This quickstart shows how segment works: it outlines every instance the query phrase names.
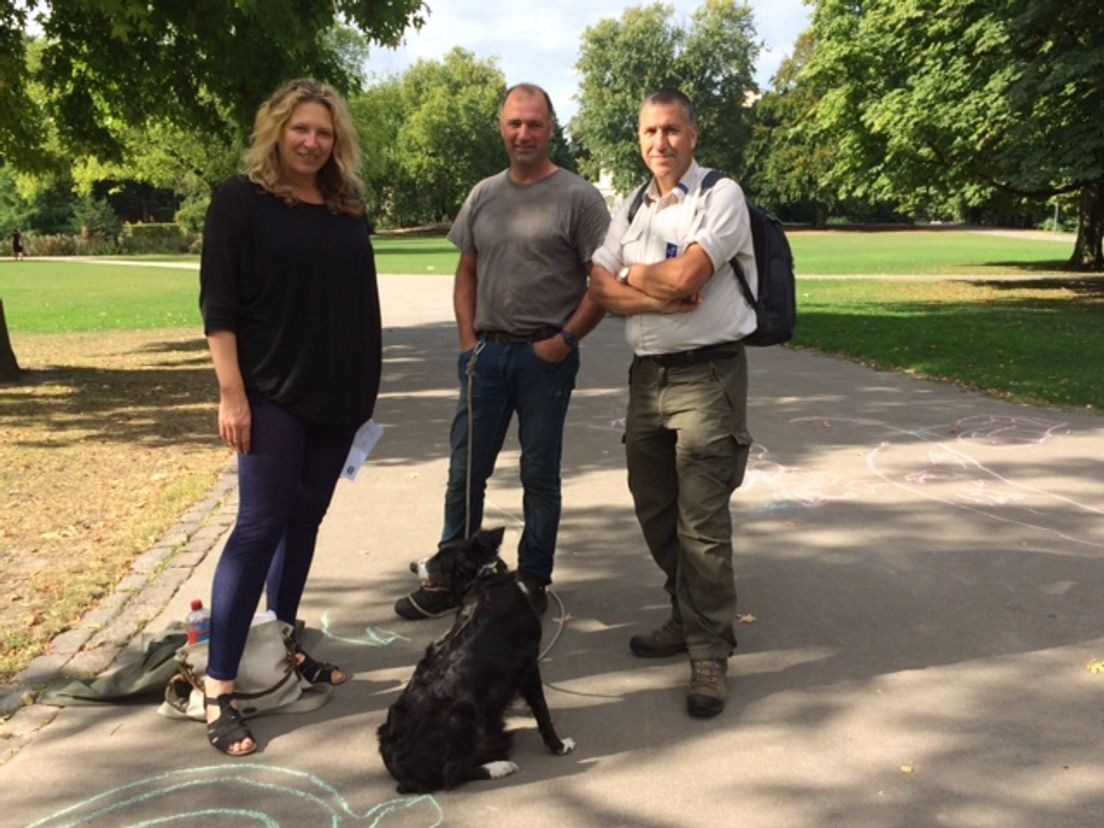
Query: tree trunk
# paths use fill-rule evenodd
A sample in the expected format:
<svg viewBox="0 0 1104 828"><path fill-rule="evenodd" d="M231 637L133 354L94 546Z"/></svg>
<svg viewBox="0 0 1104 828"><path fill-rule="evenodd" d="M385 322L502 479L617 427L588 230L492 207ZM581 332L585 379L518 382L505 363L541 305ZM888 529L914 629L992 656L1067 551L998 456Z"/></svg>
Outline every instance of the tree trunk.
<svg viewBox="0 0 1104 828"><path fill-rule="evenodd" d="M1070 266L1080 270L1104 270L1104 252L1102 252L1102 237L1104 237L1104 177L1082 188L1080 193L1078 230L1074 253L1069 262Z"/></svg>
<svg viewBox="0 0 1104 828"><path fill-rule="evenodd" d="M18 364L11 345L4 313L2 299L0 299L0 383L16 382L22 379L24 373Z"/></svg>
<svg viewBox="0 0 1104 828"><path fill-rule="evenodd" d="M829 209L827 204L823 202L815 202L815 208L814 229L822 229L826 227L829 216Z"/></svg>

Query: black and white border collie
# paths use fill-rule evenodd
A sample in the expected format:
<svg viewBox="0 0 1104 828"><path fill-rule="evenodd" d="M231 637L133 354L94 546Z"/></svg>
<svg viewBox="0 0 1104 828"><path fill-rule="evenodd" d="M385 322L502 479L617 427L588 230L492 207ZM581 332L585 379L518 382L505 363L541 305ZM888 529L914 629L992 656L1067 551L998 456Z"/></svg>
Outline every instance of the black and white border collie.
<svg viewBox="0 0 1104 828"><path fill-rule="evenodd" d="M499 778L515 772L518 766L508 759L514 733L505 731L504 711L519 694L532 710L544 743L553 754L564 755L574 749L574 741L557 737L543 691L538 661L542 625L523 592L498 555L504 529L481 531L471 539L442 544L433 557L411 564L411 569L424 580L449 589L460 605L452 628L429 646L402 694L391 706L386 720L377 732L383 762L398 784L399 793L426 793L455 787L465 782Z"/></svg>

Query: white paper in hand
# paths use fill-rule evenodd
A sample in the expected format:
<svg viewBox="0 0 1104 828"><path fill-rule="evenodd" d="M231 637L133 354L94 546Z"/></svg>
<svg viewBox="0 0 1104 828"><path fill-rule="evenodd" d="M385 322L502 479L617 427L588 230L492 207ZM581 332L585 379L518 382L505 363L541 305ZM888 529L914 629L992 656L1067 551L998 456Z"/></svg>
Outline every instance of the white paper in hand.
<svg viewBox="0 0 1104 828"><path fill-rule="evenodd" d="M355 480L358 472L369 456L383 433L383 429L370 418L357 431L355 435L343 468L342 476L350 480Z"/></svg>

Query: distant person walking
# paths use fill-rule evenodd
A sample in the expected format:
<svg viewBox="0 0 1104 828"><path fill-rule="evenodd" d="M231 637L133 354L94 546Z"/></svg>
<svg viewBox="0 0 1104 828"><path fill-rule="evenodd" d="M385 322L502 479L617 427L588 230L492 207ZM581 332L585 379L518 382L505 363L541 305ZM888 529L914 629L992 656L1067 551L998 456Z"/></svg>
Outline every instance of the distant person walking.
<svg viewBox="0 0 1104 828"><path fill-rule="evenodd" d="M21 232L17 229L12 232L11 239L12 253L14 258L18 261L24 260L25 255L25 251L23 239Z"/></svg>
<svg viewBox="0 0 1104 828"><path fill-rule="evenodd" d="M590 258L601 242L609 222L609 211L595 186L552 162L549 149L555 130L555 113L546 90L531 84L518 84L507 91L500 114L500 131L510 163L509 168L476 184L458 213L447 238L461 251L454 286L454 305L459 343L458 372L460 395L450 434L450 459L441 543L476 533L481 528L485 490L515 412L518 420L524 527L518 548L518 577L538 615L546 610L561 511L561 458L565 418L580 363L577 345L602 319L604 311L586 296ZM448 592L428 582L395 603L395 613L412 621L452 612L457 606Z"/></svg>
<svg viewBox="0 0 1104 828"><path fill-rule="evenodd" d="M214 195L206 220L201 261L201 308L220 393L218 424L220 437L238 453L239 505L237 520L217 566L212 589L210 654L205 692L209 743L224 753L237 757L253 752L257 745L235 706L234 685L251 621L267 581L267 605L281 621L294 624L315 548L316 536L357 428L372 415L379 387L382 355L379 299L370 230L364 214L358 137L345 103L330 86L297 79L278 89L257 111L251 145L244 155L245 175L223 184ZM300 673L311 682L340 685L348 678L341 670L298 651Z"/></svg>
<svg viewBox="0 0 1104 828"><path fill-rule="evenodd" d="M753 245L745 199L739 184L726 177L704 191L701 185L706 171L693 159L699 135L694 106L680 90L667 88L646 96L639 113L639 146L652 177L634 217L630 217L630 197L616 211L603 246L595 253L589 294L607 310L626 315L626 337L635 354L631 364L625 442L629 486L646 543L664 577L672 614L659 628L629 640L633 655L649 658L688 653L691 667L687 709L695 717L716 716L725 706L727 661L736 644L733 627L736 607L729 499L743 478L751 442L746 426L747 364L742 337L756 328L756 317L742 295L729 261L736 255L746 273L755 273Z"/></svg>

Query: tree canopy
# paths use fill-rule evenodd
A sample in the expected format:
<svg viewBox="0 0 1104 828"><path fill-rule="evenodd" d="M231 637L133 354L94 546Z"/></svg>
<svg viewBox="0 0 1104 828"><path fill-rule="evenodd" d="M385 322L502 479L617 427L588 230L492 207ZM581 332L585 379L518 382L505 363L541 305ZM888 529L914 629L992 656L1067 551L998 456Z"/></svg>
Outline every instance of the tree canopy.
<svg viewBox="0 0 1104 828"><path fill-rule="evenodd" d="M365 158L364 175L369 191L370 212L392 224L421 224L453 217L473 183L504 168L506 161L497 121L498 105L507 85L495 59L479 60L471 53L457 46L440 61L420 60L400 75L383 80L352 99L351 104L361 138Z"/></svg>
<svg viewBox="0 0 1104 828"><path fill-rule="evenodd" d="M743 152L749 135L749 110L744 103L757 88L752 73L759 49L748 3L735 0L705 0L685 27L674 22L674 8L660 3L627 9L619 20L605 19L584 31L577 68L581 76L578 111L570 126L571 137L583 153L582 168L595 179L600 168L611 171L616 188L625 192L640 181L645 172L637 141L637 116L643 96L663 86L677 86L695 102L702 137L697 156L702 162L737 174L743 170Z"/></svg>
<svg viewBox="0 0 1104 828"><path fill-rule="evenodd" d="M750 179L747 188L756 199L779 213L787 207L803 212L813 212L816 226L822 226L838 201L835 192L826 182L823 172L831 166L833 146L815 141L796 127L812 115L823 93L811 83L798 83L798 77L812 56L814 48L811 32L807 31L797 39L792 55L783 60L772 82L772 88L754 105L752 134L747 153Z"/></svg>
<svg viewBox="0 0 1104 828"><path fill-rule="evenodd" d="M247 128L259 103L281 83L293 76L312 76L348 91L358 86L358 67L350 65L337 25L341 20L379 44L396 45L407 25L421 26L427 8L422 0L229 0L0 0L0 155L27 171L42 167L50 161L47 138L55 133L68 154L92 153L105 160L121 158L127 129L158 120L186 129L224 131L227 120ZM38 66L26 60L28 25L35 21L45 45ZM41 99L31 91L35 84L43 91Z"/></svg>
<svg viewBox="0 0 1104 828"><path fill-rule="evenodd" d="M1102 269L1101 234L1104 223L1104 48L1104 5L1095 0L830 0L818 0L812 21L816 48L801 77L824 94L804 127L808 140L836 148L825 179L846 193L894 199L907 209L917 209L934 194L954 194L969 204L981 204L997 196L1041 200L1072 192L1080 193L1081 217L1072 265Z"/></svg>

